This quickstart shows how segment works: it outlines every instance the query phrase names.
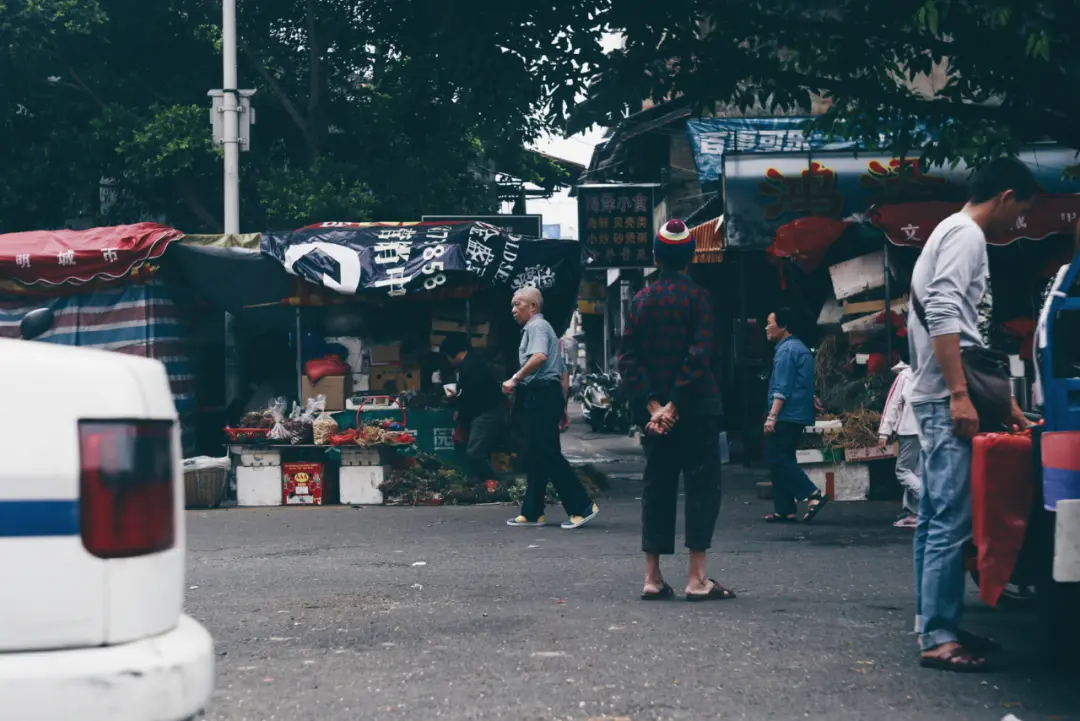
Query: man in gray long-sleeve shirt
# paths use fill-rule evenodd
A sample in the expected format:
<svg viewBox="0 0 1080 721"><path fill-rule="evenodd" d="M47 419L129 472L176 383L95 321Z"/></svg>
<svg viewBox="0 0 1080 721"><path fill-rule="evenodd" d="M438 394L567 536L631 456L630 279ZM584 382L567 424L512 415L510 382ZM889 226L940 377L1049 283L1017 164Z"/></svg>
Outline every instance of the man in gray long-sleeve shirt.
<svg viewBox="0 0 1080 721"><path fill-rule="evenodd" d="M959 628L963 608L964 576L963 546L971 535L970 481L971 439L979 429L979 419L969 396L961 358L961 348L982 345L977 307L987 290L988 274L986 235L1010 230L1029 207L1038 187L1030 170L1016 158L999 158L980 169L971 180L969 200L963 209L940 223L929 238L915 266L911 284L913 307L908 319L909 345L913 378L910 399L916 417L923 459L922 488L915 539L916 628L922 650L922 666L944 670L968 672L987 670L987 661L969 650L973 639ZM1023 426L1025 418L1014 403L1013 422ZM924 320L915 309L917 299L924 311Z"/></svg>

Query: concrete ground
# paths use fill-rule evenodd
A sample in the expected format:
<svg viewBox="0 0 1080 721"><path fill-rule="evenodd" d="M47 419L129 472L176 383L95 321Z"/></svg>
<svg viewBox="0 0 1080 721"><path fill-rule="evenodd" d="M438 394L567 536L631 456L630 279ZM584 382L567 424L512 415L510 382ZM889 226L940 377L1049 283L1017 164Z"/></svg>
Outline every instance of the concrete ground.
<svg viewBox="0 0 1080 721"><path fill-rule="evenodd" d="M910 532L890 527L897 509L889 504L832 504L813 525L773 527L759 522L770 506L753 494L760 475L729 466L710 572L740 595L732 602L689 605L682 600L648 604L638 601L641 579L639 540L640 453L635 440L611 436L592 437L577 423L566 437L567 456L599 463L616 479L596 522L577 531L508 529L503 523L515 510L507 507L238 509L188 513L188 610L213 632L218 652L218 687L206 718L224 721L399 719L829 719L857 721L940 719L995 721L1010 713L1022 719L1080 719L1080 696L1073 680L1051 677L1038 666L1034 618L1023 612L991 611L971 596L967 626L1007 645L1001 673L964 676L918 669L912 627ZM685 553L666 565L668 578L679 590L685 581ZM562 521L562 510L552 509L551 520Z"/></svg>

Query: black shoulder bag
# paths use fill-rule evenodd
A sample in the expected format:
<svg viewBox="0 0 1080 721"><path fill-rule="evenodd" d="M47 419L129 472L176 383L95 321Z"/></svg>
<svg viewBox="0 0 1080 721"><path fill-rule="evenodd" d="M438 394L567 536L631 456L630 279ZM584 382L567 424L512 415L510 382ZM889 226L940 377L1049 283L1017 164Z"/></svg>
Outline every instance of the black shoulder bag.
<svg viewBox="0 0 1080 721"><path fill-rule="evenodd" d="M1007 424L1012 412L1012 395L1008 355L1001 352L981 346L961 347L961 358L970 399L980 418L980 423L985 427L989 424ZM929 337L930 332L926 320L924 308L912 287L911 300L917 317Z"/></svg>

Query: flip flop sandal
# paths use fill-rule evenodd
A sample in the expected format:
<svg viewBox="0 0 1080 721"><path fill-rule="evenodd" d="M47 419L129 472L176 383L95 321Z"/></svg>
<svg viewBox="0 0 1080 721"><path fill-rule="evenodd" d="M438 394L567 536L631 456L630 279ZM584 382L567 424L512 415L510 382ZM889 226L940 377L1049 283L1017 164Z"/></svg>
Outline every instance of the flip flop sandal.
<svg viewBox="0 0 1080 721"><path fill-rule="evenodd" d="M917 527L917 520L909 516L899 519L893 523L893 527L904 529L912 529Z"/></svg>
<svg viewBox="0 0 1080 721"><path fill-rule="evenodd" d="M664 581L660 590L655 592L648 592L642 593L640 597L642 601L657 601L670 599L674 597L675 593L673 588Z"/></svg>
<svg viewBox="0 0 1080 721"><path fill-rule="evenodd" d="M773 513L766 516L763 520L767 523L797 523L797 518L775 513Z"/></svg>
<svg viewBox="0 0 1080 721"><path fill-rule="evenodd" d="M810 498L809 501L817 501L816 505L811 505L803 517L803 523L812 521L831 500L828 494L824 494L819 496Z"/></svg>
<svg viewBox="0 0 1080 721"><path fill-rule="evenodd" d="M718 582L713 579L707 579L713 584L708 593L702 594L686 594L686 601L691 602L720 601L731 600L736 598L736 594L732 591L721 586Z"/></svg>
<svg viewBox="0 0 1080 721"><path fill-rule="evenodd" d="M990 664L986 659L976 656L969 651L962 649L957 649L942 657L934 657L920 656L920 666L924 668L959 673L981 673L990 671Z"/></svg>

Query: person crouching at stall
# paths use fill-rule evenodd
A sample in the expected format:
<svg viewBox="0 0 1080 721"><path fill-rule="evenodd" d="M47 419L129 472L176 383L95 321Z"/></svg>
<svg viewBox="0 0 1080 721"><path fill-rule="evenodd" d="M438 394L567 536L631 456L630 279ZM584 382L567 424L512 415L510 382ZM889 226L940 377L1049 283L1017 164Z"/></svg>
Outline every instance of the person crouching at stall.
<svg viewBox="0 0 1080 721"><path fill-rule="evenodd" d="M560 424L563 418L566 402L563 385L564 361L555 332L542 314L543 296L535 288L523 288L515 294L512 301L512 316L523 329L519 350L520 369L503 384L503 391L509 395L519 389L523 411L528 470L527 488L520 515L508 521L509 526L534 527L545 525L546 488L552 482L569 518L561 527L565 529L576 529L595 518L599 511L561 451Z"/></svg>
<svg viewBox="0 0 1080 721"><path fill-rule="evenodd" d="M888 394L878 431L879 447L884 448L894 436L898 438L899 448L895 471L896 477L904 489L903 503L904 513L893 525L899 528L915 528L921 489L921 453L918 435L918 427L913 408L907 397L911 387L912 371L906 363L900 362L891 369L898 374Z"/></svg>
<svg viewBox="0 0 1080 721"><path fill-rule="evenodd" d="M695 251L695 240L681 220L671 220L660 230L654 242L654 256L660 275L634 297L625 329L619 367L633 403L632 413L645 430L646 463L642 499L642 549L645 554L645 577L642 601L663 600L674 596L674 589L663 580L659 558L675 552L676 520L680 472L685 486L685 544L690 551L689 578L685 591L686 601L732 600L736 595L706 575L706 552L710 549L721 500L720 426L722 415L722 401L712 365L715 349L714 319L708 292L693 282L686 272Z"/></svg>
<svg viewBox="0 0 1080 721"><path fill-rule="evenodd" d="M446 392L456 406L458 423L467 435L466 453L469 463L470 474L480 483L497 480L497 476L491 465L491 455L506 418L506 400L501 390L500 383L481 351L470 348L468 337L464 334L448 334L440 346L441 352L457 370L457 385Z"/></svg>

